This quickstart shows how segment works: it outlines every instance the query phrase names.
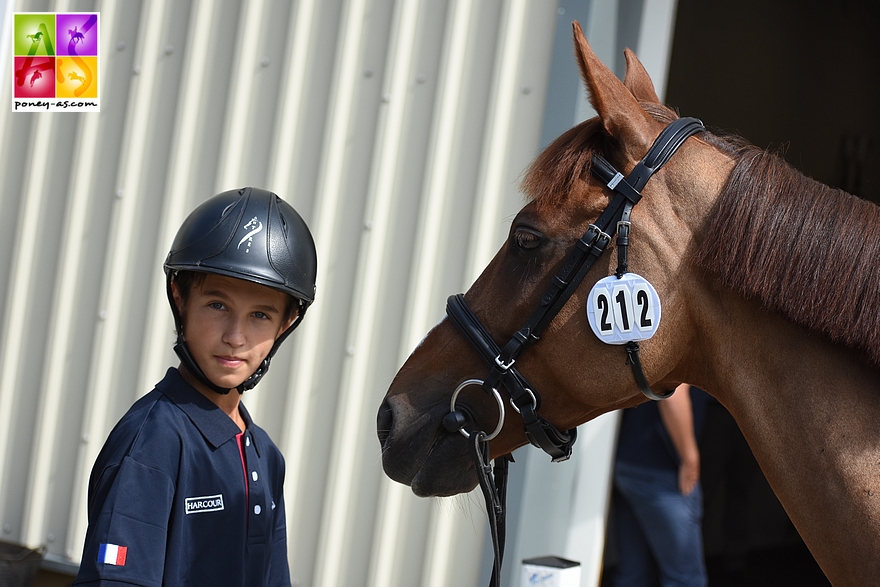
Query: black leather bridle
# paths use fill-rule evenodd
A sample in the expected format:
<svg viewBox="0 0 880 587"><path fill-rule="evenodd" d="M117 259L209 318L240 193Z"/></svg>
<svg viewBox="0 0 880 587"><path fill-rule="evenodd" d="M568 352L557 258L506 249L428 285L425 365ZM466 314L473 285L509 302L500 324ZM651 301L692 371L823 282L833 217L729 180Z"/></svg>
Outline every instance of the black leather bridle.
<svg viewBox="0 0 880 587"><path fill-rule="evenodd" d="M500 432L505 415L499 390L502 386L507 390L512 407L522 417L528 441L548 453L555 463L570 458L577 430L561 431L538 414L541 397L514 365L520 355L536 341L574 293L587 273L602 255L617 233L618 259L617 278L628 271L627 253L629 241L630 215L633 207L642 197L641 191L651 176L667 162L688 137L705 130L702 122L694 118L680 118L669 124L659 135L645 156L626 178L599 154L593 155L591 170L615 195L596 221L576 243L567 260L527 321L503 347L499 346L466 303L463 294L449 296L446 314L489 366L490 371L484 380L467 380L453 394L449 413L442 423L449 432L460 431L470 439L478 475L487 502L495 549L495 567L490 585L498 585L504 538L504 491L509 454L497 461L494 476L488 464L488 441ZM458 393L467 385L479 385L499 402L499 424L492 434L463 431L469 420L455 405ZM646 397L653 400L666 399L672 392L661 395L652 391L644 375L638 355L638 342L626 343L627 363L631 366L637 386Z"/></svg>

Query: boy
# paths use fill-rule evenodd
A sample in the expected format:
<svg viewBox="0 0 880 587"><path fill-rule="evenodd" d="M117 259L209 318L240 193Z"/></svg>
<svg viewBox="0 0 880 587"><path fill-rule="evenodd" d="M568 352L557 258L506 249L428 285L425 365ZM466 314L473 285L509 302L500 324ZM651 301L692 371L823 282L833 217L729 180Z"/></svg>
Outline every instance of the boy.
<svg viewBox="0 0 880 587"><path fill-rule="evenodd" d="M206 586L289 586L283 488L284 464L282 455L264 431L254 424L240 400L243 392L254 387L264 375L277 348L302 319L314 298L317 260L310 230L293 208L272 193L254 187L221 193L199 206L182 224L166 259L167 291L177 330L175 351L181 360L150 393L136 402L113 429L96 461L89 482L89 523L80 571L73 585Z"/></svg>

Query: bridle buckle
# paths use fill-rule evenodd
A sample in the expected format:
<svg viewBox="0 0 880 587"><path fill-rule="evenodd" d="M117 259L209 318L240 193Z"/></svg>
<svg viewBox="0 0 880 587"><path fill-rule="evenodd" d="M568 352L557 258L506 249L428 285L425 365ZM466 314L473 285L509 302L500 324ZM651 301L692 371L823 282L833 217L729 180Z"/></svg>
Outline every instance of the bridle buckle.
<svg viewBox="0 0 880 587"><path fill-rule="evenodd" d="M606 245L611 242L611 235L605 232L595 224L588 224L588 230L593 229L597 234L596 242L605 241Z"/></svg>
<svg viewBox="0 0 880 587"><path fill-rule="evenodd" d="M494 361L496 365L501 371L505 372L509 370L515 363L516 359L512 358L506 363L501 361L501 354L495 357Z"/></svg>

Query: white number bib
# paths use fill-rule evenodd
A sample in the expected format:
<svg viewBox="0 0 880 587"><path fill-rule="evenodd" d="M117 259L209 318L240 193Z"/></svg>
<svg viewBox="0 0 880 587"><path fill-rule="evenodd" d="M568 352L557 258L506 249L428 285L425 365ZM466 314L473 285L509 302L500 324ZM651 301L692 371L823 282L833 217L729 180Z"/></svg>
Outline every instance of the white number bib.
<svg viewBox="0 0 880 587"><path fill-rule="evenodd" d="M637 341L649 339L656 333L661 317L661 304L656 290L645 278L633 273L626 273L619 280L614 274L598 281L591 290L586 307L588 320L593 331L599 339L608 344L624 344L630 341Z"/></svg>

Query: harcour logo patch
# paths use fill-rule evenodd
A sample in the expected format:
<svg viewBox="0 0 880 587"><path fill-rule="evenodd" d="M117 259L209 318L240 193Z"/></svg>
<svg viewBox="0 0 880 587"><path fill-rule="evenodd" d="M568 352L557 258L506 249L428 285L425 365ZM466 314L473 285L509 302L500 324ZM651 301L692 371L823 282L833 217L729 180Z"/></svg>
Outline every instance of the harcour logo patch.
<svg viewBox="0 0 880 587"><path fill-rule="evenodd" d="M223 494L199 497L189 497L185 499L185 514L219 511L224 509Z"/></svg>

